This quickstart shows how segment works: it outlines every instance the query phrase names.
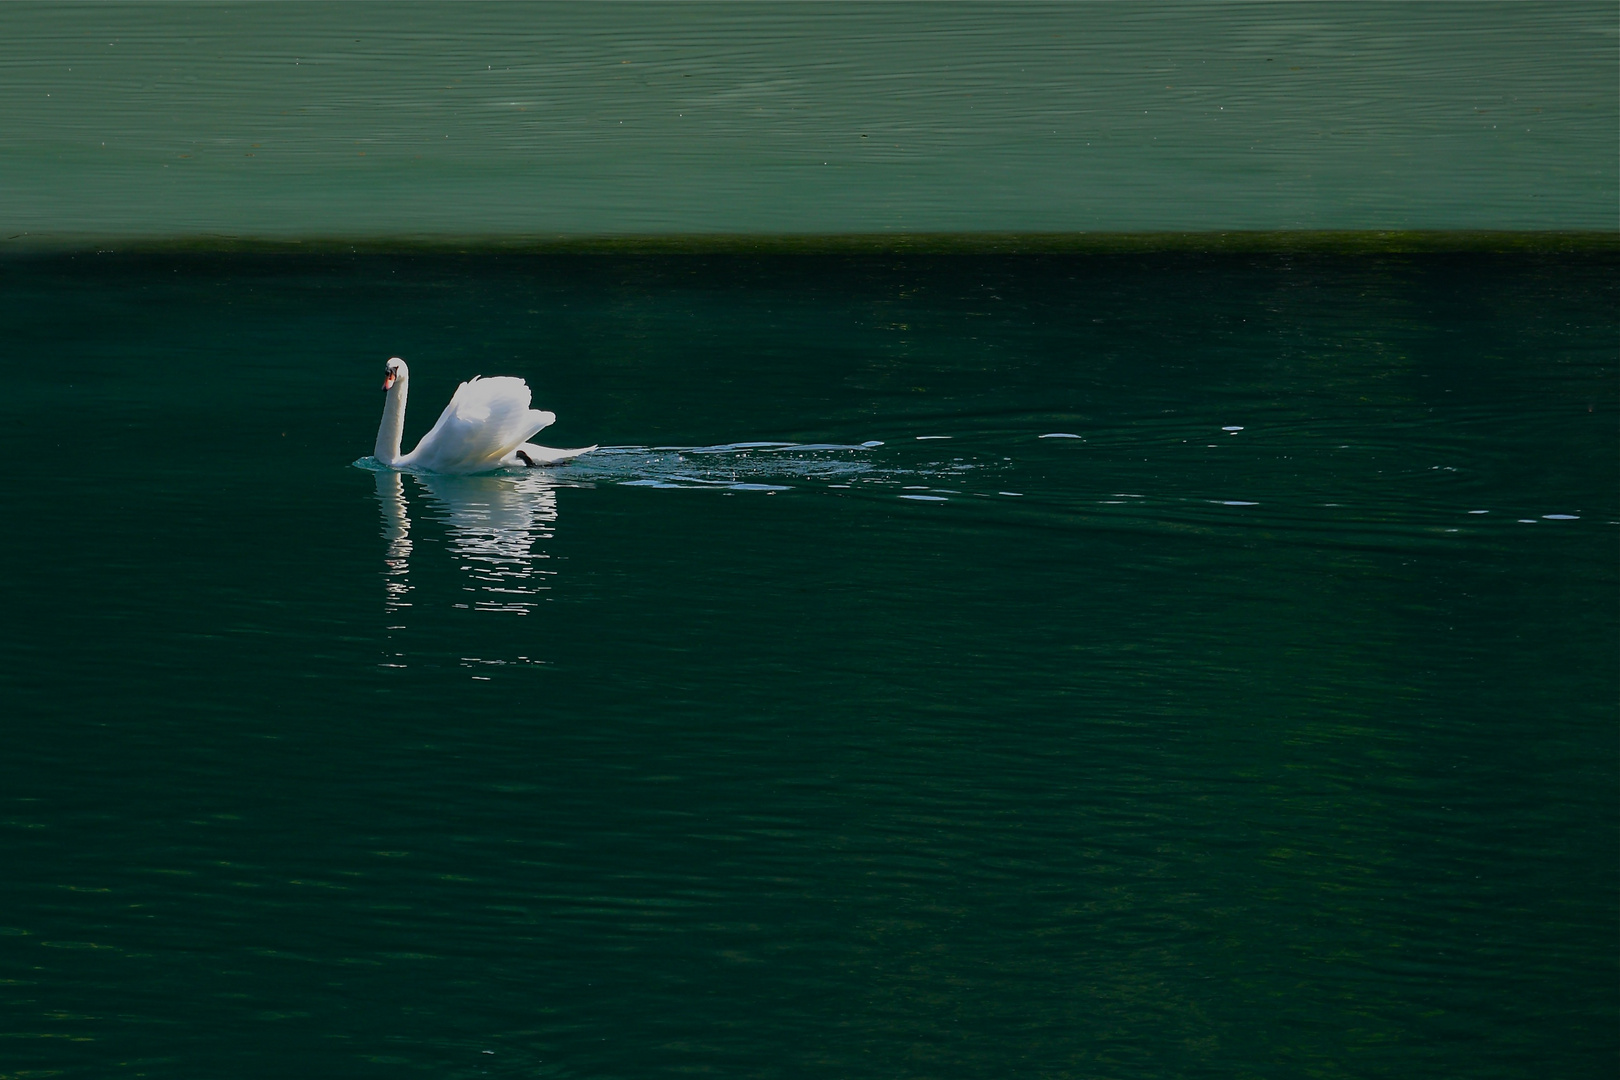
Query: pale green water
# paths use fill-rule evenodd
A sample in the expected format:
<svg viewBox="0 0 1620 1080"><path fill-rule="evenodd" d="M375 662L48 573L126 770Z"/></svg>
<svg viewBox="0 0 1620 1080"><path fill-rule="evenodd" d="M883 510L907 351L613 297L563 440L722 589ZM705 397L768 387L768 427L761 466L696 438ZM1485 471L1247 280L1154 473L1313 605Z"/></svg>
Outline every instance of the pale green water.
<svg viewBox="0 0 1620 1080"><path fill-rule="evenodd" d="M1359 228L1615 228L1620 148L1614 5L1561 4L1066 5L226 5L0 5L0 227L5 235L246 233L289 236L382 234Z"/></svg>

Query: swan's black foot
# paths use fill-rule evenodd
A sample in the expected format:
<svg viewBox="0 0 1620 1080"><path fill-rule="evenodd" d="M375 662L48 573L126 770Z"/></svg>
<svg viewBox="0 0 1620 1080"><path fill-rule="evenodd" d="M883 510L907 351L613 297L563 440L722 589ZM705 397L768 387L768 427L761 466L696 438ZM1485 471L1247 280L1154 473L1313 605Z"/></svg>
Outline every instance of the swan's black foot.
<svg viewBox="0 0 1620 1080"><path fill-rule="evenodd" d="M535 467L536 463L522 450L517 450L515 453L518 458L522 460L527 467Z"/></svg>

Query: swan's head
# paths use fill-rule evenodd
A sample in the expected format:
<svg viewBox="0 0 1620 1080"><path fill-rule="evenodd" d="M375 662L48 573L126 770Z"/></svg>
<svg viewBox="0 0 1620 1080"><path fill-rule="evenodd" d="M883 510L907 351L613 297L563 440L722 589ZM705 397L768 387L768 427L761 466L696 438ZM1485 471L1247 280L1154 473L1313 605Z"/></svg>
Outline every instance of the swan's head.
<svg viewBox="0 0 1620 1080"><path fill-rule="evenodd" d="M408 372L405 362L400 358L394 357L388 360L385 366L385 377L382 387L384 391L390 390L398 379L404 378Z"/></svg>

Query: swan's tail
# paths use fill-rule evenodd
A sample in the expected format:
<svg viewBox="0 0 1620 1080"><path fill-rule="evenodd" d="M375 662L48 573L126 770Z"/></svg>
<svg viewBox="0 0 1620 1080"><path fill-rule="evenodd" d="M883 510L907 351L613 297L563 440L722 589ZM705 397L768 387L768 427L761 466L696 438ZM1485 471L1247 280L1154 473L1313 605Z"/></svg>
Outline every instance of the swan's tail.
<svg viewBox="0 0 1620 1080"><path fill-rule="evenodd" d="M598 449L598 445L581 448L563 449L541 446L526 442L501 461L502 466L521 467L530 467L561 464Z"/></svg>

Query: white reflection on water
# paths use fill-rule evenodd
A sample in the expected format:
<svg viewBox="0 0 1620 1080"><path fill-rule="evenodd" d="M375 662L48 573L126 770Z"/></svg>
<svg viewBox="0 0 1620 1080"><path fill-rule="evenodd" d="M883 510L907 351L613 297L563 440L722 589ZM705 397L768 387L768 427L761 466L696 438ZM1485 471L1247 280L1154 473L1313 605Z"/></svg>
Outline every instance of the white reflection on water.
<svg viewBox="0 0 1620 1080"><path fill-rule="evenodd" d="M408 595L412 589L409 580L409 561L412 550L410 531L411 524L402 481L402 474L389 470L375 473L377 494L383 520L382 537L388 542L384 558L385 612L392 613L409 606Z"/></svg>
<svg viewBox="0 0 1620 1080"><path fill-rule="evenodd" d="M556 572L540 565L550 554L534 550L535 541L552 537L558 515L557 495L547 476L541 474L462 476L417 475L413 478L442 512L449 536L449 551L471 583L464 586L474 610L528 614Z"/></svg>
<svg viewBox="0 0 1620 1080"><path fill-rule="evenodd" d="M463 477L411 475L420 504L446 525L447 550L464 576L463 592L469 595L453 606L479 611L528 614L546 591L555 572L542 564L551 556L534 545L553 536L559 509L553 476L538 472ZM386 469L375 474L386 548L385 559L385 611L392 613L410 605L411 507L404 474Z"/></svg>

